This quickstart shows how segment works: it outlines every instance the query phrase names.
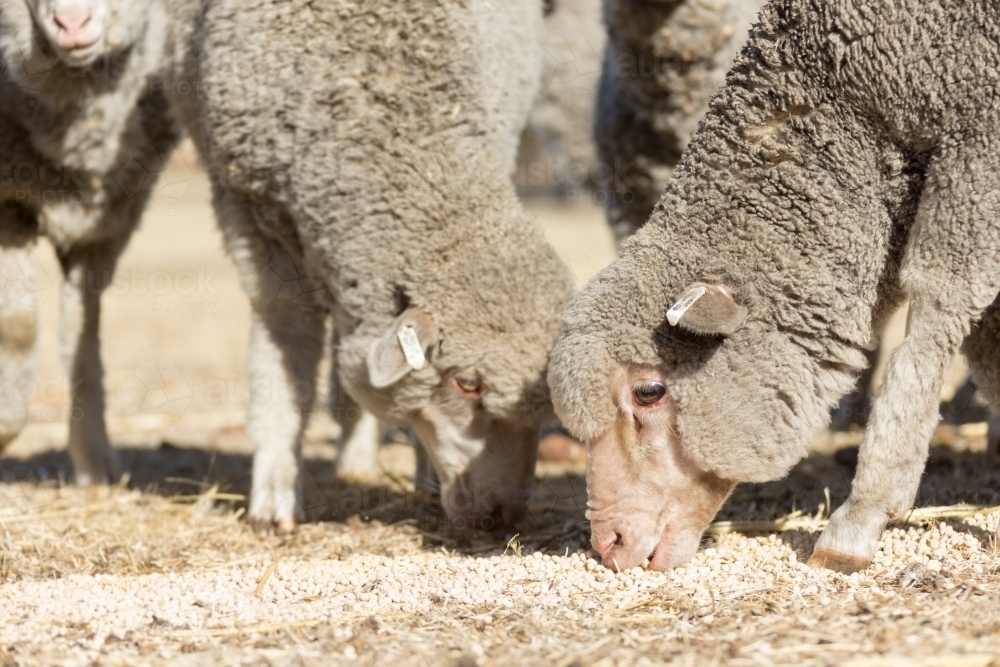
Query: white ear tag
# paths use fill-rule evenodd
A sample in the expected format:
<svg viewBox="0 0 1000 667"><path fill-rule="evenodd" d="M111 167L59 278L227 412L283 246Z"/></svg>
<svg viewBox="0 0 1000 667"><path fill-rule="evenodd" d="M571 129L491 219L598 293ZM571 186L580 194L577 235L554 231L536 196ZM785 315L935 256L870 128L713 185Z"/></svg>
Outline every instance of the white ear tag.
<svg viewBox="0 0 1000 667"><path fill-rule="evenodd" d="M405 325L398 331L397 338L405 358L409 366L414 370L419 370L423 368L426 362L425 355L414 328L412 325Z"/></svg>
<svg viewBox="0 0 1000 667"><path fill-rule="evenodd" d="M686 312L703 296L707 293L707 287L703 285L692 287L685 291L680 297L666 312L666 318L671 326L676 326L679 321Z"/></svg>

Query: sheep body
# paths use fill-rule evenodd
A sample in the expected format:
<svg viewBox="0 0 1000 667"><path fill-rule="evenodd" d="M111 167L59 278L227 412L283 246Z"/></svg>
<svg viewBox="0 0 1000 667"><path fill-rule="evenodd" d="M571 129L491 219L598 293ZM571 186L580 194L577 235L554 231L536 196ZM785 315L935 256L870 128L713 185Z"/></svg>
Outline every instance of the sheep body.
<svg viewBox="0 0 1000 667"><path fill-rule="evenodd" d="M295 493L301 433L310 410L326 312L332 311L338 334L337 364L342 388L379 419L391 424L412 423L436 466L450 514L478 522L484 511L523 512L525 485L532 472L538 424L550 410L543 375L548 350L558 327L555 316L572 291L569 272L517 201L510 178L517 138L536 91L542 14L538 1L439 3L221 1L206 3L189 0L171 5L173 61L166 83L168 95L213 175L213 198L227 246L255 308L248 366L252 383L272 390L252 392L247 435L256 448L250 515L286 528L300 512ZM395 337L411 326L430 362L414 370L406 365ZM456 396L455 373L468 370L486 389ZM498 496L464 513L452 501L482 492Z"/></svg>
<svg viewBox="0 0 1000 667"><path fill-rule="evenodd" d="M0 305L0 359L16 359L2 374L16 380L0 413L0 439L10 440L24 424L33 363L36 316L32 291L33 271L27 249L39 234L47 237L56 249L66 280L61 290L62 322L60 345L72 388L72 414L80 416L70 421L69 448L78 483L105 481L116 475L117 465L105 432L102 375L98 339L99 299L151 193L157 170L177 140L177 132L166 110L166 100L150 86L162 64L166 25L164 7L158 2L135 2L116 6L113 12L99 2L92 24L102 23L98 42L81 52L59 50L52 36L51 15L65 4L46 0L3 0L0 4L0 54L4 76L0 82L0 163L5 171L0 177L0 262L16 296Z"/></svg>
<svg viewBox="0 0 1000 667"><path fill-rule="evenodd" d="M907 337L892 357L865 436L851 498L834 514L811 562L849 572L868 563L887 520L903 515L913 501L937 413L938 394L947 364L978 321L965 349L982 380L995 384L996 317L979 318L1000 292L1000 207L996 165L998 112L992 101L1000 84L1000 12L989 2L944 6L911 1L873 6L848 0L775 0L768 4L645 227L623 244L622 257L593 279L567 308L548 372L556 409L567 426L600 452L624 414L642 421L669 410L671 418L635 438L663 437L649 452L678 447L685 481L701 470L704 489L714 485L711 502L722 502L726 482L771 480L781 476L805 454L814 434L828 422L828 411L851 386L887 317L905 297L911 306ZM697 318L727 317L715 306L729 299L747 312L746 319L721 322L731 334L719 336L703 325L667 324L663 314L687 290L700 284L714 290ZM591 514L605 523L594 544L623 566L648 554L638 508L628 520L630 538L614 542L606 499L596 501ZM622 370L641 383L664 383L669 399L646 406L630 404ZM676 563L665 552L688 553L664 535L657 564ZM602 468L594 464L590 485L600 488ZM621 466L633 460L620 452Z"/></svg>

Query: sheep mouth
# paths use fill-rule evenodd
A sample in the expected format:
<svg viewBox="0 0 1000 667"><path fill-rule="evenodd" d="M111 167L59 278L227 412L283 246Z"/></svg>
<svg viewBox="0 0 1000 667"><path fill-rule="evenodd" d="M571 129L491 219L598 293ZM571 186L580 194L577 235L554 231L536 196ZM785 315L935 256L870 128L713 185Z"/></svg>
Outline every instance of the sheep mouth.
<svg viewBox="0 0 1000 667"><path fill-rule="evenodd" d="M659 540L648 557L647 569L657 571L663 571L682 565L690 559L697 547L697 542L690 552L686 547L693 546L687 541L688 534L683 530L679 531L668 525L661 531Z"/></svg>
<svg viewBox="0 0 1000 667"><path fill-rule="evenodd" d="M69 66L76 67L84 67L89 65L102 55L103 41L98 39L93 42L86 45L67 47L61 46L57 43L53 42L53 50L58 59Z"/></svg>
<svg viewBox="0 0 1000 667"><path fill-rule="evenodd" d="M669 556L669 551L668 538L670 531L668 526L663 532L660 539L652 551L647 558L647 569L657 571L662 571L667 569L666 561Z"/></svg>

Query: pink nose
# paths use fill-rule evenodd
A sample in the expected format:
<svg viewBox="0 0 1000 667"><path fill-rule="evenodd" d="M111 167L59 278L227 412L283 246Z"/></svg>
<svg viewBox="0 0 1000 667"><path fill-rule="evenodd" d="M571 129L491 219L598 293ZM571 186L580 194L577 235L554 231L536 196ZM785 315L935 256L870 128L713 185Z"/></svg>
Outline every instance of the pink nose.
<svg viewBox="0 0 1000 667"><path fill-rule="evenodd" d="M55 43L62 48L69 50L88 47L97 41L100 32L93 29L92 14L89 8L75 4L59 10L54 14L53 18L58 28L55 38Z"/></svg>
<svg viewBox="0 0 1000 667"><path fill-rule="evenodd" d="M54 18L57 25L68 33L72 35L80 31L91 19L91 11L87 8L74 6L55 13Z"/></svg>
<svg viewBox="0 0 1000 667"><path fill-rule="evenodd" d="M604 533L600 535L596 534L592 534L591 542L594 549L596 550L603 560L607 559L608 554L613 547L618 546L624 546L624 540L620 533L612 531L613 532Z"/></svg>

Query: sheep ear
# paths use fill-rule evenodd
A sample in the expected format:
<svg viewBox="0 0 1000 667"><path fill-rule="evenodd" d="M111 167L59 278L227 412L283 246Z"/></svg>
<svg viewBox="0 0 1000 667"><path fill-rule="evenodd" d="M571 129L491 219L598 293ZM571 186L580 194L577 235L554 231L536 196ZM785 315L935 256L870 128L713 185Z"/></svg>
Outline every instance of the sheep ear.
<svg viewBox="0 0 1000 667"><path fill-rule="evenodd" d="M729 290L724 286L702 283L694 283L687 288L666 312L666 317L670 325L680 327L698 334L711 335L728 335L734 333L743 323L748 315L747 309L735 302Z"/></svg>
<svg viewBox="0 0 1000 667"><path fill-rule="evenodd" d="M427 349L438 340L438 332L430 314L418 308L409 308L396 318L383 336L373 343L369 351L367 361L370 385L377 389L388 387L399 381L412 370L419 370L427 364L426 353Z"/></svg>

